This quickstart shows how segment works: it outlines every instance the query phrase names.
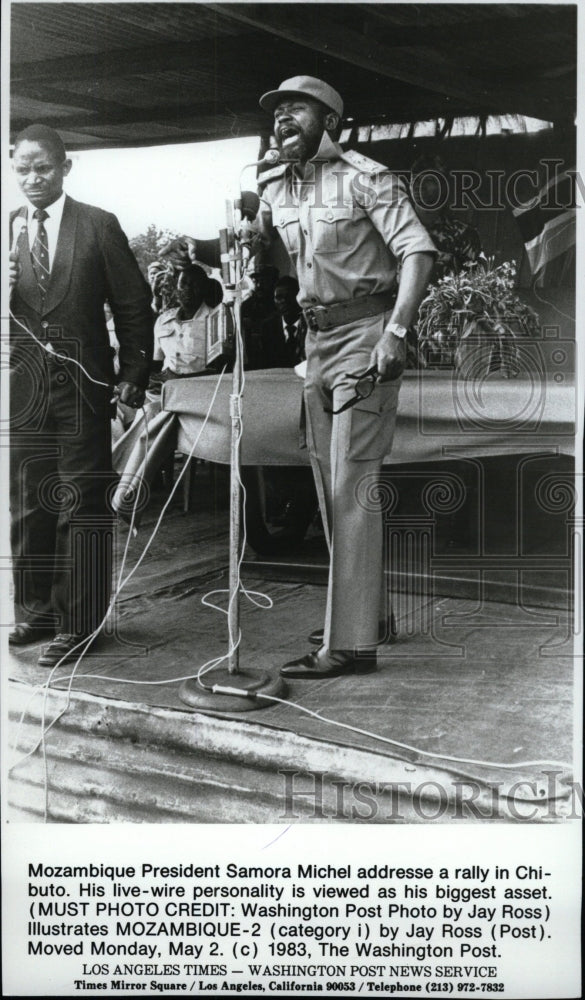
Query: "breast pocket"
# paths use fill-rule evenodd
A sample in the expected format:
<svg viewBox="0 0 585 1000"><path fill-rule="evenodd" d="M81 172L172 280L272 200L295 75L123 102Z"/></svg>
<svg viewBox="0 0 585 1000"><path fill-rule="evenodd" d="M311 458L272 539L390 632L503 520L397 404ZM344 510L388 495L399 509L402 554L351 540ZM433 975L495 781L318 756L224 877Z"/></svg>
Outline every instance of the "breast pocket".
<svg viewBox="0 0 585 1000"><path fill-rule="evenodd" d="M333 207L315 208L313 214L314 251L318 253L334 253L350 248L353 242L353 206L344 204Z"/></svg>
<svg viewBox="0 0 585 1000"><path fill-rule="evenodd" d="M291 254L298 254L299 250L299 218L298 209L294 207L288 208L279 208L273 215L273 224L280 236L287 250Z"/></svg>

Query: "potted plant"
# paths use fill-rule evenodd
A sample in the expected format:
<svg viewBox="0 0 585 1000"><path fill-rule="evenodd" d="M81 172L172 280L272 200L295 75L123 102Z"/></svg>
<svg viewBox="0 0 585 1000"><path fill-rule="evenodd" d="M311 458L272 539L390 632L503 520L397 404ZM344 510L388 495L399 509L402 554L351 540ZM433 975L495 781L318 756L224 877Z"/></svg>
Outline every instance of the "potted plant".
<svg viewBox="0 0 585 1000"><path fill-rule="evenodd" d="M460 272L446 275L431 287L420 308L417 327L419 364L423 367L454 367L467 377L480 377L497 370L504 377L516 377L519 371L517 339L537 335L539 322L537 313L524 302L515 291L516 265L513 260L496 266L493 257L482 263L464 267Z"/></svg>

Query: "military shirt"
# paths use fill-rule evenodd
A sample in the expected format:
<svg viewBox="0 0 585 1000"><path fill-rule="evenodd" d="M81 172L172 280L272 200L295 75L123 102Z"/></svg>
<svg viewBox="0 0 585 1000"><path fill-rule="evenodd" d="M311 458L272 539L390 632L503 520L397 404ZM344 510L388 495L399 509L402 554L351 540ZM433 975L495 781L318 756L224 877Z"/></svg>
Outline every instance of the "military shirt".
<svg viewBox="0 0 585 1000"><path fill-rule="evenodd" d="M278 232L295 267L300 287L298 301L304 309L316 304L325 305L380 293L392 292L396 289L397 261L402 262L408 255L419 252L436 252L434 244L417 217L400 179L383 165L352 151L346 153L325 132L318 151L301 175L299 165L282 164L260 177L260 230L266 242L274 231Z"/></svg>

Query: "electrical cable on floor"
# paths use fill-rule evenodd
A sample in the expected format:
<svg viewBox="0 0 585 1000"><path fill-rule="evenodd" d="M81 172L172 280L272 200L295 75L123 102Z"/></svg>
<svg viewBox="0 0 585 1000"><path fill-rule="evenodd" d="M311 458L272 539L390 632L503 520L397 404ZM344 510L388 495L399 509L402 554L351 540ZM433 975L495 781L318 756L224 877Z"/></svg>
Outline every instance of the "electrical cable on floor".
<svg viewBox="0 0 585 1000"><path fill-rule="evenodd" d="M499 762L461 757L425 750L355 726L338 720L332 719L289 699L285 699L272 695L251 692L237 688L237 675L234 675L234 685L232 692L246 698L261 698L294 708L323 722L412 753L422 756L453 763L468 764L485 767L501 769L518 770L522 768L551 766L561 768L566 771L572 771L572 764L568 762L544 759L510 762ZM191 674L159 680L134 680L100 674L77 674L77 678L104 680L111 682L136 686L162 686L194 679L197 675ZM203 665L211 670L216 663L226 658L222 656ZM56 684L69 679L69 677L58 677ZM362 744L357 748L366 751L367 747ZM52 690L64 690L56 687Z"/></svg>
<svg viewBox="0 0 585 1000"><path fill-rule="evenodd" d="M320 713L285 699L276 696L259 693L255 696L258 697L292 706L301 711L329 724L339 726L356 733L414 753L419 756L423 756L435 758L449 762L482 766L503 769L515 769L548 765L562 768L566 770L572 770L572 764L551 760L543 760L521 761L513 763L506 763L458 757L425 750L409 745L355 726L325 717Z"/></svg>

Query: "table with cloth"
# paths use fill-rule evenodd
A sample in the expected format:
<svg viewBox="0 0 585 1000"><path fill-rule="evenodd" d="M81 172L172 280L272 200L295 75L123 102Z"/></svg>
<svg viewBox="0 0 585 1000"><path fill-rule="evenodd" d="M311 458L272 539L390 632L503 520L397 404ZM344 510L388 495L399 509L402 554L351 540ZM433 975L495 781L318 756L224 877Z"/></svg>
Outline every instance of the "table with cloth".
<svg viewBox="0 0 585 1000"><path fill-rule="evenodd" d="M537 371L515 379L504 379L494 374L481 381L464 380L451 371L406 371L399 397L397 423L392 452L385 460L385 465L447 460L451 458L536 452L572 454L574 449L575 400L573 377L565 373L558 382L552 374ZM292 369L246 372L243 405L242 465L309 465L308 449L300 447L303 382ZM189 454L199 434L193 456L229 465L231 428L230 408L231 376L224 376L205 427L201 430L217 384L217 375L167 382L162 393L162 410L174 413L178 420L177 450Z"/></svg>
<svg viewBox="0 0 585 1000"><path fill-rule="evenodd" d="M511 584L497 584L494 600L517 601L516 571L535 584L533 599L548 605L566 602L571 578L571 556L565 540L567 514L563 506L567 477L571 477L576 409L574 378L569 372L548 372L543 369L509 380L494 373L480 381L464 380L452 371L408 371L404 373L392 454L386 457L384 480L401 497L391 516L392 530L400 530L401 517L409 522L424 510L429 481L464 485L465 504L453 512L440 512L435 519L433 552L445 555L450 566L437 569L451 578L481 575L486 555L486 574L510 576ZM207 461L229 464L231 429L230 407L231 375L224 375L207 417L217 386L217 375L168 381L162 389L162 408L150 421L149 453L153 461L143 465L145 434L138 424L115 451L114 465L123 476L120 492L139 485L142 477L149 481L169 447ZM296 468L308 475L310 462L307 447L300 447L303 380L288 368L245 373L241 459L243 466ZM252 511L247 511L248 539L259 554L267 554L275 543L249 494ZM429 575L428 565L416 568L421 580ZM482 551L481 573L473 559ZM409 578L404 587L415 586Z"/></svg>

